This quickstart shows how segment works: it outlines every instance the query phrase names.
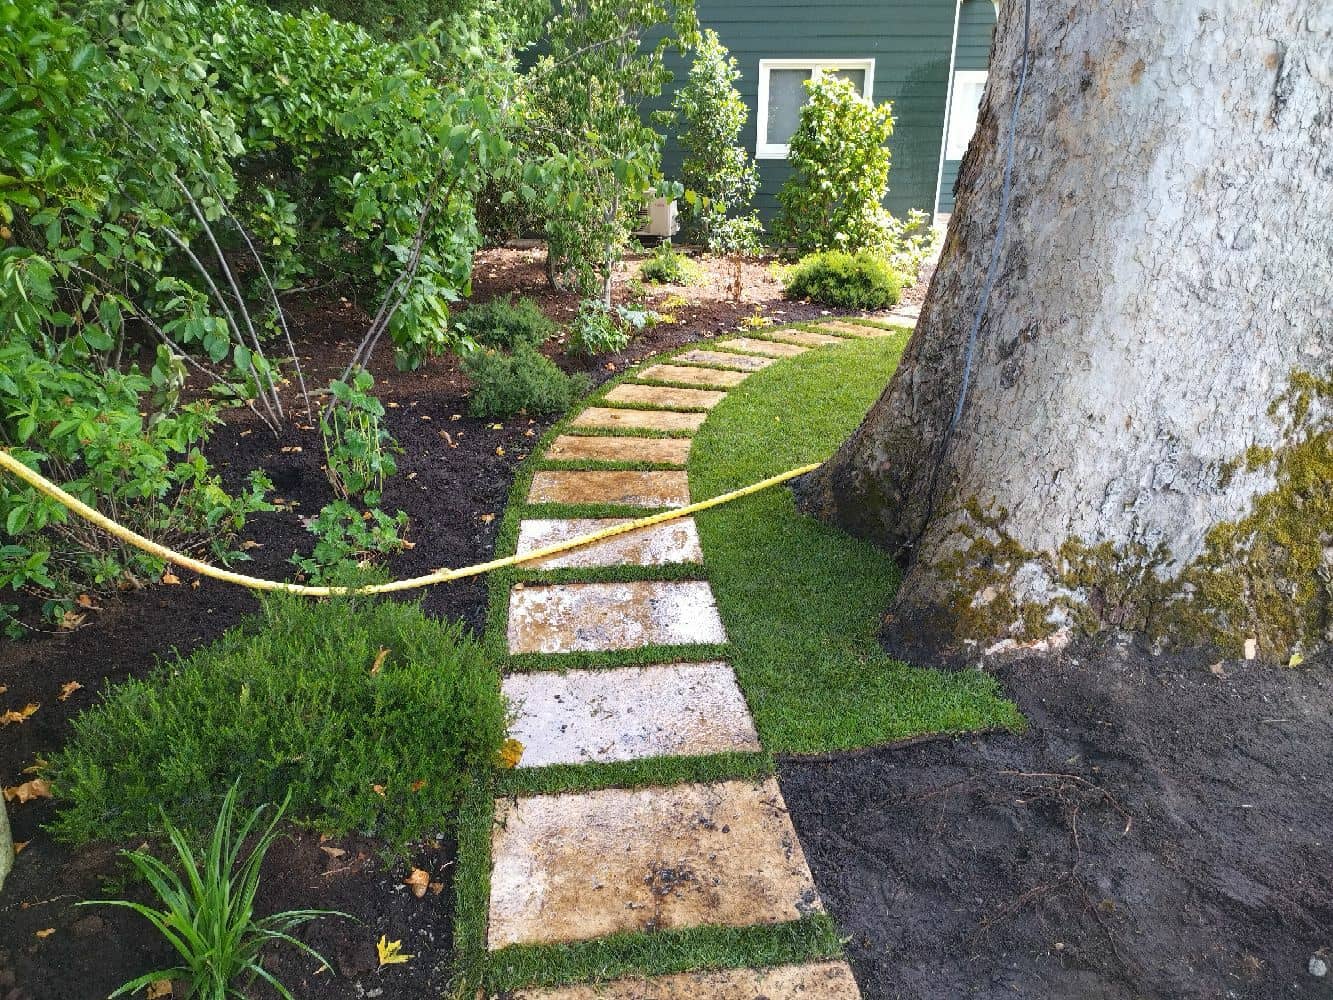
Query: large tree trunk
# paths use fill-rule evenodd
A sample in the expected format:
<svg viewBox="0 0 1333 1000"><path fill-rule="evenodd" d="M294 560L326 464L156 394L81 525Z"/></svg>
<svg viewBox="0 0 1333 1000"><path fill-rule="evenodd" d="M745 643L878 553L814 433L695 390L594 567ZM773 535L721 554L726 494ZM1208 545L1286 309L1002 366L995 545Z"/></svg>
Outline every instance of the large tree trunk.
<svg viewBox="0 0 1333 1000"><path fill-rule="evenodd" d="M1018 114L1012 201L997 280L981 325L970 393L947 451L940 446L959 393L966 334L980 298L999 214L1005 140L1015 95L1023 32L1022 0L1005 0L978 132L962 164L956 208L916 332L889 387L852 439L798 490L803 505L897 551L908 568L885 634L900 649L928 657L1057 645L1084 629L1127 628L1164 640L1215 645L1284 659L1327 642L1333 557L1333 461L1330 457L1330 321L1333 309L1333 6L1318 0L1145 0L1130 5L1061 0L1033 4L1030 74ZM932 469L941 454L935 503L929 503Z"/></svg>

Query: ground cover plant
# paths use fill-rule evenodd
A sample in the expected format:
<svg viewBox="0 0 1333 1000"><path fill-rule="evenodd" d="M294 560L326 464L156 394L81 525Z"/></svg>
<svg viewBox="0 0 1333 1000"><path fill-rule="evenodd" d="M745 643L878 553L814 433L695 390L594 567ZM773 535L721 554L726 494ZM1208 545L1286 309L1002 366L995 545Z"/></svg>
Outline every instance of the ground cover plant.
<svg viewBox="0 0 1333 1000"><path fill-rule="evenodd" d="M440 828L456 808L471 771L491 766L504 737L505 712L491 665L460 627L428 619L411 603L341 599L323 601L277 596L267 599L262 614L179 662L167 663L146 678L126 681L75 721L72 741L52 759L47 775L62 809L52 829L71 842L161 834L162 811L186 831L207 831L233 783L241 809L290 798L290 817L328 834L371 833L396 850Z"/></svg>
<svg viewBox="0 0 1333 1000"><path fill-rule="evenodd" d="M658 284L689 284L698 278L699 269L687 256L675 250L669 241L663 241L649 258L640 265L640 275L643 281Z"/></svg>

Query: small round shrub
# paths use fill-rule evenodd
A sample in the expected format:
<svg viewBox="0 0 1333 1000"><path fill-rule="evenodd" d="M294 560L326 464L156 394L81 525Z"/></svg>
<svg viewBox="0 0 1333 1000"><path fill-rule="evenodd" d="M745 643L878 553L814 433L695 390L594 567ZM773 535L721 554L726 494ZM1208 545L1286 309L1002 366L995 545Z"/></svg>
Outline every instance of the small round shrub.
<svg viewBox="0 0 1333 1000"><path fill-rule="evenodd" d="M473 416L490 419L506 419L524 411L531 416L559 414L568 410L574 401L587 390L587 378L566 376L554 363L528 344L519 342L512 354L491 350L474 352L464 360L464 369L474 381L469 410Z"/></svg>
<svg viewBox="0 0 1333 1000"><path fill-rule="evenodd" d="M520 298L516 302L511 298L497 298L488 302L470 307L458 317L457 324L478 343L486 347L513 350L519 343L537 347L556 333L557 325L545 315L534 301L528 298Z"/></svg>
<svg viewBox="0 0 1333 1000"><path fill-rule="evenodd" d="M836 251L808 255L796 264L788 277L784 293L791 299L804 299L831 306L855 309L881 309L895 304L901 296L902 279L888 262L878 255L866 252L852 254Z"/></svg>
<svg viewBox="0 0 1333 1000"><path fill-rule="evenodd" d="M355 831L383 838L394 849L446 827L475 771L492 766L505 738L506 714L495 668L461 624L428 619L417 604L346 598L317 601L285 595L266 598L261 613L188 657L160 665L151 675L113 686L102 701L74 719L72 740L50 762L49 776L60 810L53 828L67 841L136 839L160 834L162 811L180 828L197 832L210 830L227 790L238 780L241 809L281 801L290 791L289 817L335 836Z"/></svg>
<svg viewBox="0 0 1333 1000"><path fill-rule="evenodd" d="M648 283L686 285L695 282L699 275L699 267L686 256L674 250L670 243L662 242L654 254L642 263L639 276Z"/></svg>
<svg viewBox="0 0 1333 1000"><path fill-rule="evenodd" d="M621 352L628 345L631 335L630 330L601 300L589 299L580 304L579 311L571 328L568 349L569 354L596 355Z"/></svg>

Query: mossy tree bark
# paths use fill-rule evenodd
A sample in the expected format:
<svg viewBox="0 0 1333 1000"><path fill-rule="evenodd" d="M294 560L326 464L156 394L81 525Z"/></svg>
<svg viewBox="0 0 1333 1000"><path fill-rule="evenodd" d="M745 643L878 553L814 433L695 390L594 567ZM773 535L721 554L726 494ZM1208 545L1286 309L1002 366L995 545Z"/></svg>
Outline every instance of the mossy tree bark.
<svg viewBox="0 0 1333 1000"><path fill-rule="evenodd" d="M885 637L917 655L965 654L1060 642L1082 629L1113 627L1240 650L1251 637L1264 655L1285 658L1327 642L1333 557L1329 407L1333 253L1333 7L1310 0L1089 3L1072 0L1033 4L1030 75L1018 114L1012 200L997 282L983 317L968 402L947 451L940 445L959 392L965 339L981 293L999 213L1005 135L1015 96L1022 41L1023 3L1003 4L979 130L962 164L956 207L917 330L884 396L832 460L797 489L803 506L892 549L908 567ZM935 504L927 504L932 468L941 455Z"/></svg>

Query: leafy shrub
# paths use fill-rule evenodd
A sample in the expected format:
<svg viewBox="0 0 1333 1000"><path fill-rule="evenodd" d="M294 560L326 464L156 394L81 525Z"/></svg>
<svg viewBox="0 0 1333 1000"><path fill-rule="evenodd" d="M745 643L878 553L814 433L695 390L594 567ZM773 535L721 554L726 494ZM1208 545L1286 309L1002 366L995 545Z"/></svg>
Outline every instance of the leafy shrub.
<svg viewBox="0 0 1333 1000"><path fill-rule="evenodd" d="M534 416L564 413L587 388L586 379L567 375L531 345L520 342L511 355L492 350L474 352L465 359L464 367L474 382L469 411L473 416L491 419L506 419L522 412Z"/></svg>
<svg viewBox="0 0 1333 1000"><path fill-rule="evenodd" d="M207 832L233 783L241 808L290 798L290 817L333 835L356 831L381 838L397 849L447 824L473 771L491 766L505 738L505 710L494 668L460 623L446 624L427 617L415 604L350 598L315 601L278 594L265 599L261 613L190 656L113 687L101 702L74 719L72 740L50 762L48 774L61 809L53 827L61 838L75 842L137 838L161 834L163 809L187 833Z"/></svg>
<svg viewBox="0 0 1333 1000"><path fill-rule="evenodd" d="M245 997L257 977L266 980L287 1000L292 994L261 966L261 952L268 945L288 944L316 960L325 971L332 969L326 959L289 932L322 916L348 916L330 911L287 911L256 919L253 912L263 861L278 834L278 824L287 807L285 800L242 859L247 837L257 829L263 805L235 826L236 785L227 792L204 854L198 857L187 836L164 817L163 826L184 876L144 849L121 852L158 896L162 909L124 900L93 901L77 905L107 905L127 908L146 918L177 953L183 964L138 976L111 994L112 999L139 991L158 980L185 980L200 1000L227 1000ZM246 993L236 988L242 979Z"/></svg>
<svg viewBox="0 0 1333 1000"><path fill-rule="evenodd" d="M334 400L328 412L321 415L320 424L328 477L338 495L344 499L359 497L372 506L378 504L385 479L397 473L397 465L392 453L398 446L384 425L385 407L371 392L374 382L373 376L365 369L357 369L349 382L335 380L329 385Z"/></svg>
<svg viewBox="0 0 1333 1000"><path fill-rule="evenodd" d="M351 586L360 582L377 560L405 549L410 544L402 537L410 520L403 510L392 516L374 506L362 513L345 500L337 500L325 506L315 518L308 522L307 528L317 539L311 555L293 554L290 560L312 584Z"/></svg>
<svg viewBox="0 0 1333 1000"><path fill-rule="evenodd" d="M757 249L760 224L755 212L744 213L758 188L758 169L739 139L748 119L748 109L735 85L742 73L714 30L707 29L697 49L685 84L677 92L672 105L685 122L679 138L684 154L681 178L686 190L688 232L704 241L712 253L723 255L745 253Z"/></svg>
<svg viewBox="0 0 1333 1000"><path fill-rule="evenodd" d="M644 281L653 283L686 285L698 281L699 267L686 256L676 251L669 242L663 241L658 247L654 254L641 264L640 275Z"/></svg>
<svg viewBox="0 0 1333 1000"><path fill-rule="evenodd" d="M832 306L854 309L880 309L894 304L899 300L902 284L900 277L890 264L880 256L867 252L852 254L836 251L829 251L806 256L793 268L786 285L785 292L789 298L805 299Z"/></svg>
<svg viewBox="0 0 1333 1000"><path fill-rule="evenodd" d="M524 297L515 301L509 297L493 299L483 304L471 306L458 317L457 324L477 343L486 347L511 350L521 343L537 347L554 335L557 329L556 324L546 316L532 299Z"/></svg>
<svg viewBox="0 0 1333 1000"><path fill-rule="evenodd" d="M890 216L885 228L885 253L891 265L903 279L905 287L914 284L924 262L934 253L938 239L938 233L932 228L930 215L918 209L911 209L905 221Z"/></svg>
<svg viewBox="0 0 1333 1000"><path fill-rule="evenodd" d="M807 82L808 100L801 110L797 129L790 142L788 160L793 172L778 194L782 212L776 228L779 236L803 254L824 250L883 250L887 215L881 204L888 188L890 153L886 145L894 126L891 106L867 103L851 82L827 72L817 80Z"/></svg>
<svg viewBox="0 0 1333 1000"><path fill-rule="evenodd" d="M596 355L623 351L630 339L629 329L620 323L616 314L601 299L587 299L581 303L570 332L568 350L570 354Z"/></svg>

